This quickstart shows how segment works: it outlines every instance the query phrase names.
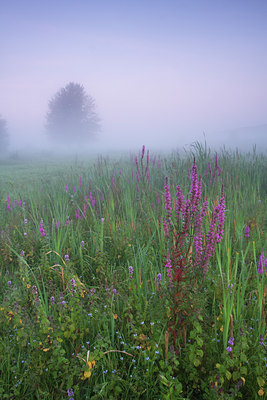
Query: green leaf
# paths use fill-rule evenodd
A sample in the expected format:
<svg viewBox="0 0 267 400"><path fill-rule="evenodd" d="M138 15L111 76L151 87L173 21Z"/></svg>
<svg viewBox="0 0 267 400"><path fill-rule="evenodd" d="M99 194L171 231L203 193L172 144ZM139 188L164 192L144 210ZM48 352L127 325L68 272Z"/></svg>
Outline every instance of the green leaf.
<svg viewBox="0 0 267 400"><path fill-rule="evenodd" d="M201 357L202 359L204 352L203 354L203 350L199 349L196 350L196 355Z"/></svg>
<svg viewBox="0 0 267 400"><path fill-rule="evenodd" d="M194 366L197 367L200 365L200 360L199 359L195 359L194 362Z"/></svg>
<svg viewBox="0 0 267 400"><path fill-rule="evenodd" d="M232 375L230 372L231 371L226 370L225 374L227 379L230 380Z"/></svg>
<svg viewBox="0 0 267 400"><path fill-rule="evenodd" d="M238 371L234 371L232 375L234 381L238 380L240 377L240 372Z"/></svg>
<svg viewBox="0 0 267 400"><path fill-rule="evenodd" d="M257 377L257 381L259 386L262 387L264 386L265 382L265 380L261 377Z"/></svg>
<svg viewBox="0 0 267 400"><path fill-rule="evenodd" d="M196 339L198 346L202 347L203 345L203 339L199 337L196 338Z"/></svg>
<svg viewBox="0 0 267 400"><path fill-rule="evenodd" d="M247 367L246 366L242 366L240 369L241 376L242 375L247 375Z"/></svg>

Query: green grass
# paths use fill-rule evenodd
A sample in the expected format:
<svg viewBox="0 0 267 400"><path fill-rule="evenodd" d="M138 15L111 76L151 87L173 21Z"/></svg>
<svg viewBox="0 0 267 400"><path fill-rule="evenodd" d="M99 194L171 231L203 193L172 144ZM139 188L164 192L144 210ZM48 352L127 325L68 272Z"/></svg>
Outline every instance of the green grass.
<svg viewBox="0 0 267 400"><path fill-rule="evenodd" d="M0 298L0 397L4 399L68 399L68 389L73 389L73 399L232 399L236 398L251 399L264 398L266 391L265 281L266 273L258 274L259 257L263 253L267 257L267 157L254 151L246 154L224 149L218 152L218 164L222 171L215 170L215 154L206 146L196 143L184 155L176 152L166 155L150 154L149 162L137 154L140 176L136 179L137 169L135 157L50 162L13 161L0 164L0 271L1 275ZM186 274L171 288L166 272L165 264L168 251L172 252L176 238L167 240L163 229L165 176L169 178L171 196L175 199L175 186L179 184L185 196L191 190L190 170L194 158L202 181L202 201L207 198L209 205L203 228L207 234L212 213L223 184L226 201L224 235L210 261L208 273L192 268L195 252L189 252L191 244L190 233L183 248L178 248L186 265ZM226 350L230 336L235 338L231 353ZM40 236L39 223L44 226L45 236ZM244 237L247 223L250 229L250 237ZM157 275L162 274L162 281L157 285ZM7 209L7 196L9 194L11 206ZM171 217L175 220L175 200ZM133 274L129 275L129 266L133 266Z"/></svg>

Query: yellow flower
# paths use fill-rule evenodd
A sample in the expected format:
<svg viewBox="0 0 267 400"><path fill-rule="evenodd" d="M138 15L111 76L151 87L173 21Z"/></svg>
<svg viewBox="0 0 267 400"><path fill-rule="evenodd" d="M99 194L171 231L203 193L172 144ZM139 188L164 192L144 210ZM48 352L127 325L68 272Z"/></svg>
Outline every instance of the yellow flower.
<svg viewBox="0 0 267 400"><path fill-rule="evenodd" d="M84 374L84 378L88 378L89 379L92 373L91 370L86 370L88 371L84 371L83 376Z"/></svg>
<svg viewBox="0 0 267 400"><path fill-rule="evenodd" d="M95 360L91 361L89 361L88 364L90 369L93 369L95 365L96 361L95 363Z"/></svg>
<svg viewBox="0 0 267 400"><path fill-rule="evenodd" d="M27 284L27 285L28 290L31 286L30 284Z"/></svg>
<svg viewBox="0 0 267 400"><path fill-rule="evenodd" d="M258 390L258 395L261 396L265 395L264 394L264 391L261 387L259 391Z"/></svg>

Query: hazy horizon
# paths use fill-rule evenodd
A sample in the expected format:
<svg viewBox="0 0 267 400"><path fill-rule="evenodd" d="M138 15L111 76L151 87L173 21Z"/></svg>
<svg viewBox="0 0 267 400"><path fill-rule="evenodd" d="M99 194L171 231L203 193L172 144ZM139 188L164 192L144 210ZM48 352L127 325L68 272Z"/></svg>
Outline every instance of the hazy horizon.
<svg viewBox="0 0 267 400"><path fill-rule="evenodd" d="M244 127L267 126L267 23L267 2L262 0L232 1L215 2L209 1L162 0L126 2L115 0L111 2L71 1L44 2L12 0L1 4L0 17L0 42L2 57L0 72L0 115L7 121L11 140L10 150L49 148L44 129L49 100L61 88L71 81L82 84L89 95L94 96L98 114L102 121L102 130L92 148L117 149L139 148L143 143L149 147L170 149L204 139L203 131L208 144L244 145L244 140L253 141L251 137L230 133ZM257 139L260 145L267 146L267 130L262 130Z"/></svg>

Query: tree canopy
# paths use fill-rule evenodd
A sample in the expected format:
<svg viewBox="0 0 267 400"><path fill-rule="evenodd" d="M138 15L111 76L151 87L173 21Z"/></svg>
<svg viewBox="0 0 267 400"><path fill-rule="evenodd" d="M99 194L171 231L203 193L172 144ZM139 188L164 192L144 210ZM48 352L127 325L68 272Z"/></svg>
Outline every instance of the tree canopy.
<svg viewBox="0 0 267 400"><path fill-rule="evenodd" d="M81 139L92 139L100 129L100 121L95 109L95 100L87 94L83 86L76 83L70 82L65 87L60 89L52 98L49 102L48 107L48 112L46 116L46 128L48 136L58 142L73 143Z"/></svg>
<svg viewBox="0 0 267 400"><path fill-rule="evenodd" d="M9 141L9 137L7 127L7 123L5 119L1 118L1 115L0 117L0 156L3 156L7 150L8 149Z"/></svg>

